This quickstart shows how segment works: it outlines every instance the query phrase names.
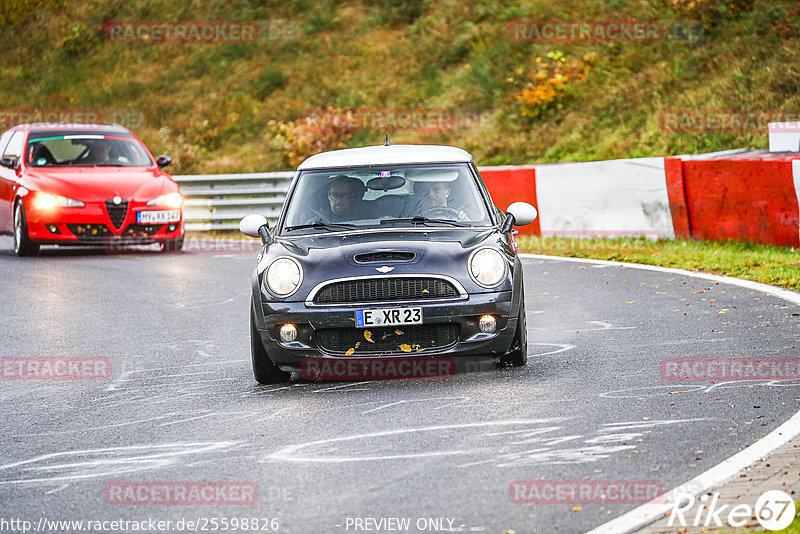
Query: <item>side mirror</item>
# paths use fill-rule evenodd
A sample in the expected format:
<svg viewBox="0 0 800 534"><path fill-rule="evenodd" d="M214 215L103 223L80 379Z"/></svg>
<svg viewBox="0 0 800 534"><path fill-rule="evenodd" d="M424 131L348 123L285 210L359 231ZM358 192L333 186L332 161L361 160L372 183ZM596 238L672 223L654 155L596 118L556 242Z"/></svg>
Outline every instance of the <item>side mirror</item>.
<svg viewBox="0 0 800 534"><path fill-rule="evenodd" d="M14 170L16 170L17 162L16 158L12 157L3 157L1 158L0 159L0 166L8 168Z"/></svg>
<svg viewBox="0 0 800 534"><path fill-rule="evenodd" d="M537 218L538 213L535 207L525 202L515 202L508 206L506 217L500 227L500 230L504 233L510 232L513 226L521 226L529 224Z"/></svg>
<svg viewBox="0 0 800 534"><path fill-rule="evenodd" d="M158 167L162 168L167 166L171 164L172 160L171 157L165 155L161 155L157 157L156 162L158 166Z"/></svg>
<svg viewBox="0 0 800 534"><path fill-rule="evenodd" d="M244 217L239 224L239 228L242 233L250 237L260 237L263 243L267 243L269 239L268 221L264 216L257 214L251 214Z"/></svg>
<svg viewBox="0 0 800 534"><path fill-rule="evenodd" d="M528 203L524 202L515 202L508 206L506 211L514 216L515 221L514 224L520 226L526 225L532 223L537 218L538 213L535 207Z"/></svg>

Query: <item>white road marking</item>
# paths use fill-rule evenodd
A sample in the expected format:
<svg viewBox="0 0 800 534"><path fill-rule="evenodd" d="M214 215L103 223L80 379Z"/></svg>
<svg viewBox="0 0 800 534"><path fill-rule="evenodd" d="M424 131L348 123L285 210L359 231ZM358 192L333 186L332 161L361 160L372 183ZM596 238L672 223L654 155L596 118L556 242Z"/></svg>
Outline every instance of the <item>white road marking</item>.
<svg viewBox="0 0 800 534"><path fill-rule="evenodd" d="M364 414L374 412L386 408L399 405L406 404L407 401L403 400L391 403L382 405L378 407L368 410L362 412L362 414Z"/></svg>
<svg viewBox="0 0 800 534"><path fill-rule="evenodd" d="M175 412L144 419L93 427L74 429L76 430L67 430L48 432L39 432L31 434L18 434L11 437L15 438L24 437L32 437L52 435L57 435L77 433L85 433L91 431L110 429L140 424L163 419L173 415L177 415Z"/></svg>
<svg viewBox="0 0 800 534"><path fill-rule="evenodd" d="M404 454L370 455L353 451L352 446L346 449L353 452L354 456L325 456L318 453L328 453L338 450L337 444L348 442L408 434L485 427L552 423L558 419L536 419L534 420L520 420L498 421L444 425L438 425L415 428L374 432L320 440L285 446L275 452L271 453L258 462L265 462L274 461L320 463L340 463L419 458L464 455L474 452L474 450L460 450L412 452ZM302 450L315 447L319 449L304 455Z"/></svg>
<svg viewBox="0 0 800 534"><path fill-rule="evenodd" d="M182 457L206 454L218 454L243 446L245 442L235 441L216 442L172 443L156 445L143 445L79 450L45 454L32 458L0 465L0 485L50 483L57 481L73 481L128 473L151 469L161 469L177 464Z"/></svg>
<svg viewBox="0 0 800 534"><path fill-rule="evenodd" d="M620 423L610 423L602 425L609 431L614 432L621 430L639 429L643 429L661 426L668 426L676 424L691 423L719 419L721 418L695 418L687 419L644 421L635 421Z"/></svg>
<svg viewBox="0 0 800 534"><path fill-rule="evenodd" d="M218 415L214 412L213 412L193 417L165 423L160 424L159 426L169 426L182 423L199 419L203 418Z"/></svg>
<svg viewBox="0 0 800 534"><path fill-rule="evenodd" d="M289 410L289 408L284 408L282 409L277 411L266 417L252 421L252 423L256 423L268 420L276 417Z"/></svg>
<svg viewBox="0 0 800 534"><path fill-rule="evenodd" d="M592 329L581 329L581 331L600 330L614 330L631 329L635 329L638 327L628 327L616 326L606 321L589 321L589 324L593 324L598 326L600 328Z"/></svg>
<svg viewBox="0 0 800 534"><path fill-rule="evenodd" d="M529 349L528 352L528 356L544 356L557 354L571 350L575 348L575 345L568 344L546 343L533 343L529 341L528 344ZM547 352L539 353L532 353L530 350L530 346L538 346L559 347L555 350L552 350Z"/></svg>
<svg viewBox="0 0 800 534"><path fill-rule="evenodd" d="M338 390L344 388L348 388L360 385L369 384L369 381L365 381L363 382L359 382L330 387L321 389L315 390L311 393L317 393L333 391ZM368 388L361 388L357 391L364 391L368 390Z"/></svg>

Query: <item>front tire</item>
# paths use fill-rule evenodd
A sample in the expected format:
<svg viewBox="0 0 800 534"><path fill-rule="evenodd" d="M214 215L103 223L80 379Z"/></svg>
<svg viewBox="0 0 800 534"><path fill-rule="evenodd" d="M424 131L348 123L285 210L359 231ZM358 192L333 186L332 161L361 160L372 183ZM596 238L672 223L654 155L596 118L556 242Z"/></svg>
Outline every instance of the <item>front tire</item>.
<svg viewBox="0 0 800 534"><path fill-rule="evenodd" d="M291 373L283 371L274 364L269 357L265 349L260 335L255 325L254 311L251 307L250 318L251 353L253 373L256 381L260 384L264 385L288 382L291 376Z"/></svg>
<svg viewBox="0 0 800 534"><path fill-rule="evenodd" d="M14 250L17 255L21 257L32 256L36 256L41 246L30 239L27 224L27 219L25 211L24 202L20 199L17 203L14 212Z"/></svg>
<svg viewBox="0 0 800 534"><path fill-rule="evenodd" d="M525 307L523 302L520 307L519 318L517 324L517 329L509 352L504 355L500 358L500 365L505 366L519 367L526 365L528 360L527 353L527 335Z"/></svg>

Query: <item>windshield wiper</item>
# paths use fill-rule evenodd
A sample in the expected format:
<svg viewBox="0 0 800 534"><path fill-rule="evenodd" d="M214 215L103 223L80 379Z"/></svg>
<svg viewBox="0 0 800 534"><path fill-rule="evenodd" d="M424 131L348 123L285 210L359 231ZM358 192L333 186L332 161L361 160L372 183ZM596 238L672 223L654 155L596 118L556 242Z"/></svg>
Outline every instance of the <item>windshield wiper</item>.
<svg viewBox="0 0 800 534"><path fill-rule="evenodd" d="M338 229L355 229L356 225L352 224L342 223L334 223L314 222L316 223L302 225L290 226L286 228L286 231L291 231L308 228L323 229L333 230Z"/></svg>
<svg viewBox="0 0 800 534"><path fill-rule="evenodd" d="M461 227L469 226L456 221L448 219L429 218L421 216L414 216L416 217L404 218L382 219L379 224L389 224L397 222L408 222L418 224L438 223Z"/></svg>

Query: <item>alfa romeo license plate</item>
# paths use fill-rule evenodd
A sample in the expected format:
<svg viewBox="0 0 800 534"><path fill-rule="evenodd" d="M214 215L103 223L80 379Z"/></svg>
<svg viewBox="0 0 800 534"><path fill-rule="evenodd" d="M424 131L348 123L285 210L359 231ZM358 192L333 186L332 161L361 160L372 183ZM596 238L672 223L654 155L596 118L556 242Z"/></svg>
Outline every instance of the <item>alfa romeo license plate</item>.
<svg viewBox="0 0 800 534"><path fill-rule="evenodd" d="M180 221L180 210L162 210L158 211L138 211L136 217L137 223L146 224L176 222Z"/></svg>
<svg viewBox="0 0 800 534"><path fill-rule="evenodd" d="M367 327L390 326L416 324L422 324L422 307L406 307L404 308L393 308L357 310L355 313L356 327Z"/></svg>

